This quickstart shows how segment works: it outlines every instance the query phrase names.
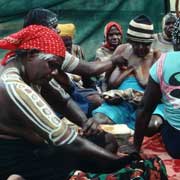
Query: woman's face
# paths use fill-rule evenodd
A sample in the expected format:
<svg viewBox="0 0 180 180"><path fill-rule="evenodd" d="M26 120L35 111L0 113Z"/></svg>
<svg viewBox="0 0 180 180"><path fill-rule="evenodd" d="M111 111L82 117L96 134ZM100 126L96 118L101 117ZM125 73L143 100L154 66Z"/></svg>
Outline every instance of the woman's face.
<svg viewBox="0 0 180 180"><path fill-rule="evenodd" d="M112 26L110 30L107 35L107 42L112 46L116 47L122 43L122 36L119 31L115 26Z"/></svg>
<svg viewBox="0 0 180 180"><path fill-rule="evenodd" d="M172 18L168 18L165 22L164 29L165 34L166 32L167 37L171 38L172 36L172 32L174 25L174 24L176 20L177 19L170 17Z"/></svg>
<svg viewBox="0 0 180 180"><path fill-rule="evenodd" d="M27 60L26 67L26 73L28 77L28 81L37 84L42 84L45 80L46 82L50 80L51 80L52 77L58 73L58 68L60 67L63 60L63 58L55 56L55 55L48 54L42 53L35 53L37 54L33 54L30 58L28 62Z"/></svg>
<svg viewBox="0 0 180 180"><path fill-rule="evenodd" d="M150 51L150 49L151 43L147 43L137 42L131 42L133 49L134 54L135 54L139 57L145 57Z"/></svg>
<svg viewBox="0 0 180 180"><path fill-rule="evenodd" d="M165 22L164 27L164 31L168 38L171 38L172 37L172 33L175 21L176 21L175 17L170 17L166 19Z"/></svg>

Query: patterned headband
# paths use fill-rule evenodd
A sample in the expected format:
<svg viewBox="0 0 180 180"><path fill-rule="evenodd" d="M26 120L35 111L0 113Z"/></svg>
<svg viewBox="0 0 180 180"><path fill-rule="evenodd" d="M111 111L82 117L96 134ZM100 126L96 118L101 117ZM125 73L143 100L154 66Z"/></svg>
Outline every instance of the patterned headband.
<svg viewBox="0 0 180 180"><path fill-rule="evenodd" d="M55 25L53 24L58 24L58 20L57 17L52 17L54 18L50 18L48 21L48 27L51 27Z"/></svg>
<svg viewBox="0 0 180 180"><path fill-rule="evenodd" d="M180 18L177 18L176 22L175 22L173 31L172 32L172 40L174 44L180 44Z"/></svg>

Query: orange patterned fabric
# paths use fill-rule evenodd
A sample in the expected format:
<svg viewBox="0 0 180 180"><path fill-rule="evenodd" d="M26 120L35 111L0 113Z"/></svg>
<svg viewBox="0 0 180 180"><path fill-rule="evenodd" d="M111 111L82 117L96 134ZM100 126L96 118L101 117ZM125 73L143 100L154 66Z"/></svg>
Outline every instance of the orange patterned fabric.
<svg viewBox="0 0 180 180"><path fill-rule="evenodd" d="M17 49L37 49L45 53L51 54L62 57L65 57L65 53L66 49L63 41L59 35L57 33L50 29L44 26L38 25L31 25L15 33L10 35L0 40L0 48L4 49L11 50L11 52L7 53L1 63L2 65L6 64L6 61L14 54L13 51Z"/></svg>

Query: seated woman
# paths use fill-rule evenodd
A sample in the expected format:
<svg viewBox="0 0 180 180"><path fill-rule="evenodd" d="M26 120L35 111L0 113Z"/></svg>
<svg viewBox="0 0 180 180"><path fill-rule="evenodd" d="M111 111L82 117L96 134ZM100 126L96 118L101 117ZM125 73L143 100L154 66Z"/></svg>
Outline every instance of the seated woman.
<svg viewBox="0 0 180 180"><path fill-rule="evenodd" d="M109 59L113 54L117 47L121 44L122 44L123 35L123 31L121 26L119 23L112 21L108 23L107 23L104 28L104 41L101 46L96 51L96 60L99 61L105 61L109 60ZM103 73L98 76L96 76L97 82L96 86L101 92L106 91L107 85L105 75L110 74L108 73Z"/></svg>
<svg viewBox="0 0 180 180"><path fill-rule="evenodd" d="M163 17L162 22L162 32L160 32L156 34L154 34L154 40L152 44L152 48L154 49L158 49L162 52L165 52L174 51L172 40L172 34L173 26L176 20L176 16L172 13L168 13Z"/></svg>
<svg viewBox="0 0 180 180"><path fill-rule="evenodd" d="M0 159L0 179L4 180L14 173L20 174L24 179L63 180L68 179L69 173L76 169L80 169L94 173L111 173L124 167L133 161L140 158L138 154L133 154L121 158L90 142L84 138L78 135L78 133L57 117L53 110L49 105L42 97L36 86L40 87L44 82L48 82L54 75L58 73L58 69L63 63L65 56L65 49L64 44L60 38L53 30L41 25L31 25L18 32L8 36L0 40L0 48L10 50L1 62L0 77L0 104L2 108L0 110L0 150L1 154ZM69 102L65 100L62 104L61 109L65 108L66 111L72 111L68 108Z"/></svg>
<svg viewBox="0 0 180 180"><path fill-rule="evenodd" d="M146 86L148 80L149 74L149 70L152 65L157 57L156 58L158 52L154 52L150 50L150 46L153 40L152 36L153 32L153 26L150 20L146 16L142 15L137 17L130 22L128 31L127 32L127 40L129 43L119 46L115 52L122 55L122 58L128 59L128 66L118 67L113 71L109 79L109 87L114 89L125 90L129 88L132 88L137 91L143 91ZM129 128L134 129L135 127L135 122L137 106L132 103L126 101L122 101L122 102L116 105L108 104L109 103L104 103L98 108L93 111L93 115L99 123L107 123L114 124L112 123L123 124L127 124ZM146 135L151 135L158 130L160 125L162 122L163 116L162 109L163 109L162 105L158 105L151 118L156 120L153 125L150 121L149 130ZM137 33L142 31L143 29L145 33Z"/></svg>

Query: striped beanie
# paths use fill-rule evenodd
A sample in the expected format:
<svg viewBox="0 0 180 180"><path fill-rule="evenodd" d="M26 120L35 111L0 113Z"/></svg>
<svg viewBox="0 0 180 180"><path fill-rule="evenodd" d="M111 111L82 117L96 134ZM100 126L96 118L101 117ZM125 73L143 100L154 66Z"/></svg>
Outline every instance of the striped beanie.
<svg viewBox="0 0 180 180"><path fill-rule="evenodd" d="M152 23L150 19L146 16L144 15L140 15L136 17L130 21L129 26L127 32L127 40L134 41L134 42L138 42L151 43L153 40L153 32L154 28Z"/></svg>

